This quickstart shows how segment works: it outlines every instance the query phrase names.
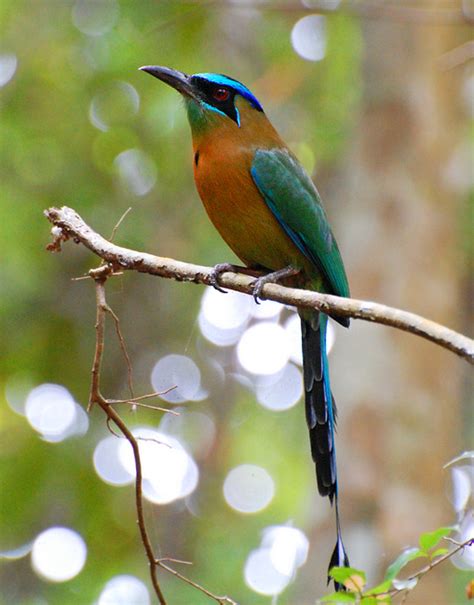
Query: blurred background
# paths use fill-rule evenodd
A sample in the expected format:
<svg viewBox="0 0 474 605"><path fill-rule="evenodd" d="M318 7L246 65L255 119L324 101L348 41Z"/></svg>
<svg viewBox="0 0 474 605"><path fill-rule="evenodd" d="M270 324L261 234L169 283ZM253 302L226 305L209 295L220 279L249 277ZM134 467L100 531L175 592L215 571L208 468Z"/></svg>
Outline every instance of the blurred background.
<svg viewBox="0 0 474 605"><path fill-rule="evenodd" d="M98 263L83 247L67 244L60 256L45 252L50 227L42 213L47 206L68 204L106 237L125 211L131 207L114 240L121 245L204 265L236 260L211 226L193 186L190 136L182 102L175 92L136 69L143 64L164 64L187 72L212 71L228 74L247 84L318 185L345 261L353 296L410 310L468 334L472 324L472 139L474 75L470 37L473 16L467 2L340 2L336 0L200 2L48 1L3 0L0 6L0 169L1 323L0 412L0 604L145 604L153 602L145 557L135 522L132 461L128 444L109 433L99 408L86 415L94 343L95 299L90 281L71 281ZM180 570L218 594L228 594L242 604L307 604L324 594L327 563L335 540L332 510L317 494L303 411L299 327L294 311L269 302L256 306L250 297L128 273L107 283L108 301L120 319L132 362L137 395L177 386L160 400L180 415L122 406L123 419L142 437L147 523L157 554L194 562ZM453 354L415 336L353 320L350 330L333 327L331 357L332 386L340 409L337 440L343 526L352 565L367 571L370 583L380 580L388 563L423 532L461 520L458 539L472 531L472 459L466 458L448 470L442 466L472 446L472 391L468 365ZM461 604L473 559L466 555L426 576L407 602ZM127 370L112 328L108 328L102 390L107 397L127 398ZM173 605L205 604L210 600L173 577L160 573L163 590Z"/></svg>

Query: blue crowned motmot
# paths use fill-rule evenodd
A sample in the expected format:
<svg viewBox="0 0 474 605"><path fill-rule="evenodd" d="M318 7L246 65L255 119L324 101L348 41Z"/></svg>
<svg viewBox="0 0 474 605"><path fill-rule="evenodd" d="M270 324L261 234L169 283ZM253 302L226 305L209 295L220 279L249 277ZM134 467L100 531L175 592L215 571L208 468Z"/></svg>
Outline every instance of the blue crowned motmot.
<svg viewBox="0 0 474 605"><path fill-rule="evenodd" d="M311 179L280 137L266 116L260 103L247 87L230 77L213 73L199 73L190 75L161 66L146 66L141 69L176 89L184 98L192 134L194 157L194 175L197 188L208 215L225 241L248 268L262 270L269 273L255 281L254 295L259 296L264 283L284 279L287 284L345 297L349 297L349 287L341 256L318 193ZM335 448L336 405L330 387L326 340L328 316L315 310L299 309L301 319L306 420L309 430L312 457L315 463L319 494L329 497L336 510L337 542L328 567L349 565L342 539L338 508L338 487ZM231 269L231 265L224 264L216 266L214 283L217 287L219 272ZM349 327L349 319L332 315L343 326Z"/></svg>

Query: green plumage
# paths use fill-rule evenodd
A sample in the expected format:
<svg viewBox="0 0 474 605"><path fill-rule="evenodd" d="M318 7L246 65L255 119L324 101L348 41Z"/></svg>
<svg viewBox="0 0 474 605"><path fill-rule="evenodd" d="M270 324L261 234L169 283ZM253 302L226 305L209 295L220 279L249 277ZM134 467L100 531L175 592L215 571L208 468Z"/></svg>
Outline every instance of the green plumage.
<svg viewBox="0 0 474 605"><path fill-rule="evenodd" d="M304 255L311 261L315 268L315 277L322 277L324 292L349 298L349 286L341 256L319 196L317 189L298 161L285 150L273 149L256 151L251 170L252 176L260 192L282 227Z"/></svg>

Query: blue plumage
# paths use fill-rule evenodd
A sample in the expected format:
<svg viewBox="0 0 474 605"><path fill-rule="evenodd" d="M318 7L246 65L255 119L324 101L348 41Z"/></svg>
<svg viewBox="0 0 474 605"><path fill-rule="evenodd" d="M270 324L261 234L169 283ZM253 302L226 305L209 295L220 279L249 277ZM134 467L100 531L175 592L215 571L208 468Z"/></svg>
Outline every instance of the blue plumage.
<svg viewBox="0 0 474 605"><path fill-rule="evenodd" d="M229 87L236 91L240 95L246 99L257 109L263 112L263 109L257 98L254 96L248 88L238 81L222 74L208 73L197 73L192 76L192 78L199 78L204 79L215 84L221 85L225 87Z"/></svg>

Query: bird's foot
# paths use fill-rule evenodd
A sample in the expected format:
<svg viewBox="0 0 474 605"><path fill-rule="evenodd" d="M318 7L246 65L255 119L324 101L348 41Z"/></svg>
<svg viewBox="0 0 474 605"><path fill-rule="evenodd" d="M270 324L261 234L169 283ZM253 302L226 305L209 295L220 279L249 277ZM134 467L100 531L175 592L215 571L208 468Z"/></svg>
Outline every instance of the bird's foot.
<svg viewBox="0 0 474 605"><path fill-rule="evenodd" d="M260 304L259 299L263 298L262 293L263 287L268 283L277 283L283 279L298 274L300 270L290 265L284 268L267 274L260 277L256 279L253 285L253 290L252 292L254 299L257 304Z"/></svg>
<svg viewBox="0 0 474 605"><path fill-rule="evenodd" d="M240 272L242 268L236 265L229 263L220 263L215 265L212 271L210 278L210 284L218 291L223 293L227 293L227 291L220 287L218 282L221 275L226 272Z"/></svg>

